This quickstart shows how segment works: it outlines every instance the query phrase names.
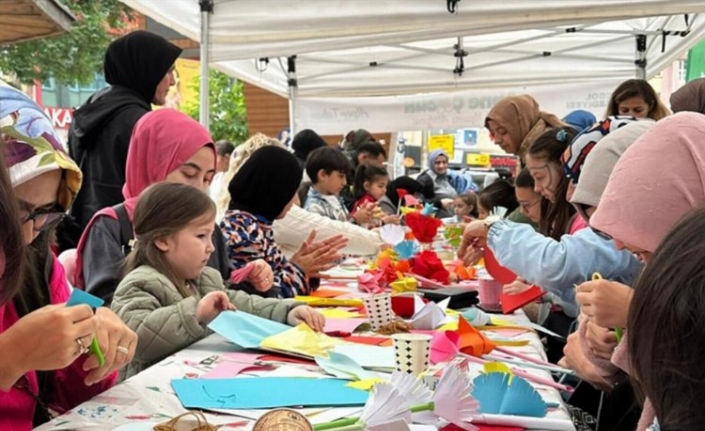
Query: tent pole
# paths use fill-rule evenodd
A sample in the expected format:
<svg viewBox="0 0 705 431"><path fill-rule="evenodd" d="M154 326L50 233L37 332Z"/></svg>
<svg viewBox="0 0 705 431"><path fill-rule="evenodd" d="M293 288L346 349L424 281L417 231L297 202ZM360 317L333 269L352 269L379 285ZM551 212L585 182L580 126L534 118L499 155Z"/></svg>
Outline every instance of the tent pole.
<svg viewBox="0 0 705 431"><path fill-rule="evenodd" d="M635 61L636 67L636 78L646 80L647 54L647 36L642 34L636 36L636 42L637 60Z"/></svg>
<svg viewBox="0 0 705 431"><path fill-rule="evenodd" d="M200 111L199 120L201 124L205 129L209 130L210 109L209 100L209 33L210 15L213 11L213 0L199 0L201 15L200 44L200 99L199 97Z"/></svg>
<svg viewBox="0 0 705 431"><path fill-rule="evenodd" d="M291 56L287 58L288 91L289 107L289 130L290 128L289 136L293 139L297 131L295 130L297 88L298 87L296 75L296 56Z"/></svg>

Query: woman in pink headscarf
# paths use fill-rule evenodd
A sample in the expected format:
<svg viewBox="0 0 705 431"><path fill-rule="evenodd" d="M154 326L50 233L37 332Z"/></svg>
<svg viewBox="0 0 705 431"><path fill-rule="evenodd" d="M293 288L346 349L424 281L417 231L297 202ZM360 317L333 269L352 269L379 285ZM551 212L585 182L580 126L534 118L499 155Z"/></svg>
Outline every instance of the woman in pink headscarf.
<svg viewBox="0 0 705 431"><path fill-rule="evenodd" d="M705 115L683 112L661 120L628 149L616 164L596 212L590 219L590 226L602 235L613 239L617 247L631 251L648 264L654 251L677 221L692 209L705 202ZM603 347L609 343L609 337L616 341L616 333L603 328L626 328L631 292L629 287L605 280L585 283L578 287L576 298L580 304L583 317L580 334L581 349L566 347L566 355L569 362L579 363L587 359L607 385L621 370L630 374L630 359L627 353L626 333L608 362ZM653 422L654 413L647 399L638 428L643 431ZM596 328L591 335L587 329L589 324ZM668 157L663 156L666 148Z"/></svg>
<svg viewBox="0 0 705 431"><path fill-rule="evenodd" d="M104 209L95 215L84 232L78 248L76 283L78 287L103 298L109 304L115 290L121 279L122 265L124 258L130 251L133 238L132 215L139 194L150 185L163 181L175 182L193 186L206 191L216 171L216 152L211 136L199 123L179 111L162 109L147 114L140 119L133 130L126 166L126 182L123 188L125 203ZM229 279L230 269L222 236L216 228L213 239L215 249L210 258L208 265L220 271L224 279Z"/></svg>

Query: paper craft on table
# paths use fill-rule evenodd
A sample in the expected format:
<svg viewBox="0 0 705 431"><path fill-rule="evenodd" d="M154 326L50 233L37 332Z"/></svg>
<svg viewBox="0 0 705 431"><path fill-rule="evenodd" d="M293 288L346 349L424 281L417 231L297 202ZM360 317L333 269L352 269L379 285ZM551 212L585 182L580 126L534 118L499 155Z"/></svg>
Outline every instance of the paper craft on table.
<svg viewBox="0 0 705 431"><path fill-rule="evenodd" d="M337 345L334 347L333 351L344 355L350 358L359 365L366 369L371 369L392 370L396 368L396 362L394 354L394 349L391 347L385 347L362 344L354 344L346 343Z"/></svg>
<svg viewBox="0 0 705 431"><path fill-rule="evenodd" d="M328 319L340 319L359 318L365 316L356 310L354 311L349 311L345 309L341 308L328 308L320 310L320 313Z"/></svg>
<svg viewBox="0 0 705 431"><path fill-rule="evenodd" d="M246 265L246 266L236 269L231 272L230 279L233 283L242 283L247 279L254 268L254 265Z"/></svg>
<svg viewBox="0 0 705 431"><path fill-rule="evenodd" d="M528 304L536 301L546 293L540 287L533 285L527 290L518 294L509 294L501 293L500 300L503 314L511 314L518 309Z"/></svg>
<svg viewBox="0 0 705 431"><path fill-rule="evenodd" d="M290 326L256 316L240 311L231 311L227 310L220 313L208 326L211 329L237 345L249 349L258 348L263 340L270 336L275 335L290 329Z"/></svg>
<svg viewBox="0 0 705 431"><path fill-rule="evenodd" d="M433 330L445 324L448 320L446 312L450 299L449 297L438 303L430 302L424 304L423 300L419 296L415 296L414 299L415 309L415 313L411 320L411 323L414 329L423 330Z"/></svg>
<svg viewBox="0 0 705 431"><path fill-rule="evenodd" d="M346 333L352 333L362 325L368 323L366 318L349 318L341 319L331 318L327 318L323 331L325 333L339 332Z"/></svg>
<svg viewBox="0 0 705 431"><path fill-rule="evenodd" d="M339 289L331 287L322 287L310 293L310 296L318 298L333 298L348 294L350 292L345 289Z"/></svg>
<svg viewBox="0 0 705 431"><path fill-rule="evenodd" d="M341 379L350 380L361 380L374 379L380 377L375 373L364 370L361 366L348 356L333 351L329 353L329 357L316 357L316 363L327 373Z"/></svg>
<svg viewBox="0 0 705 431"><path fill-rule="evenodd" d="M399 259L406 260L411 258L418 252L419 248L417 243L413 240L406 240L399 243L394 246L394 250L396 253Z"/></svg>
<svg viewBox="0 0 705 431"><path fill-rule="evenodd" d="M388 224L380 227L380 235L383 241L389 245L394 246L404 241L405 237L405 231L403 227L399 225Z"/></svg>
<svg viewBox="0 0 705 431"><path fill-rule="evenodd" d="M318 333L303 323L278 334L270 336L261 341L260 347L280 352L311 358L318 356L327 356L329 351L336 345L343 342L339 339L330 337L322 333Z"/></svg>
<svg viewBox="0 0 705 431"><path fill-rule="evenodd" d="M359 275L357 278L358 291L375 294L381 293L386 289L382 284L382 280L384 276L384 272L378 271L373 273L367 272Z"/></svg>
<svg viewBox="0 0 705 431"><path fill-rule="evenodd" d="M536 390L525 380L509 373L499 372L491 372L482 374L474 379L472 395L480 404L480 412L487 414L501 414L534 417L546 417L547 409L546 404Z"/></svg>
<svg viewBox="0 0 705 431"><path fill-rule="evenodd" d="M300 406L306 407L329 406L345 406L364 405L368 397L368 392L346 387L348 381L337 379L278 378L258 377L254 378L220 379L182 379L172 380L171 384L179 399L185 408L206 409L210 408L231 409L261 409Z"/></svg>

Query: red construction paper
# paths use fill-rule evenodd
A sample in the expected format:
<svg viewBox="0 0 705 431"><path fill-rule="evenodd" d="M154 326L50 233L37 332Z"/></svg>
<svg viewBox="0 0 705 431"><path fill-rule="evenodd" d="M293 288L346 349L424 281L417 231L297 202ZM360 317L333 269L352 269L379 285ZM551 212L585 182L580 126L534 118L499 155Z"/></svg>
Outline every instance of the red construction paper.
<svg viewBox="0 0 705 431"><path fill-rule="evenodd" d="M504 284L510 283L516 280L517 275L509 269L500 265L489 247L484 247L484 251L483 256L486 270L491 275L493 279Z"/></svg>
<svg viewBox="0 0 705 431"><path fill-rule="evenodd" d="M502 293L501 296L501 303L503 314L511 314L516 310L530 303L534 302L543 296L545 293L541 288L533 284L528 290L519 294L513 294L513 295Z"/></svg>

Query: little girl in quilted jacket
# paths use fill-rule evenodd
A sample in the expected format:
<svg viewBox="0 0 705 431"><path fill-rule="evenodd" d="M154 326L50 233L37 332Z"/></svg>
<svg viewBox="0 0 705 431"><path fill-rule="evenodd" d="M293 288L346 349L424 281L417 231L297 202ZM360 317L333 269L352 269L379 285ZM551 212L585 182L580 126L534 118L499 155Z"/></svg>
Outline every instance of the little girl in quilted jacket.
<svg viewBox="0 0 705 431"><path fill-rule="evenodd" d="M242 291L226 290L219 272L207 266L208 259L214 248L211 240L216 212L215 204L206 194L194 187L173 183L160 183L147 189L140 197L134 213L136 244L126 262L127 275L117 288L111 307L139 337L135 358L122 377L128 377L203 338L210 333L206 325L222 311L235 309L269 319L294 325L303 322L320 331L324 324L324 317L311 308L294 301L252 296Z"/></svg>

